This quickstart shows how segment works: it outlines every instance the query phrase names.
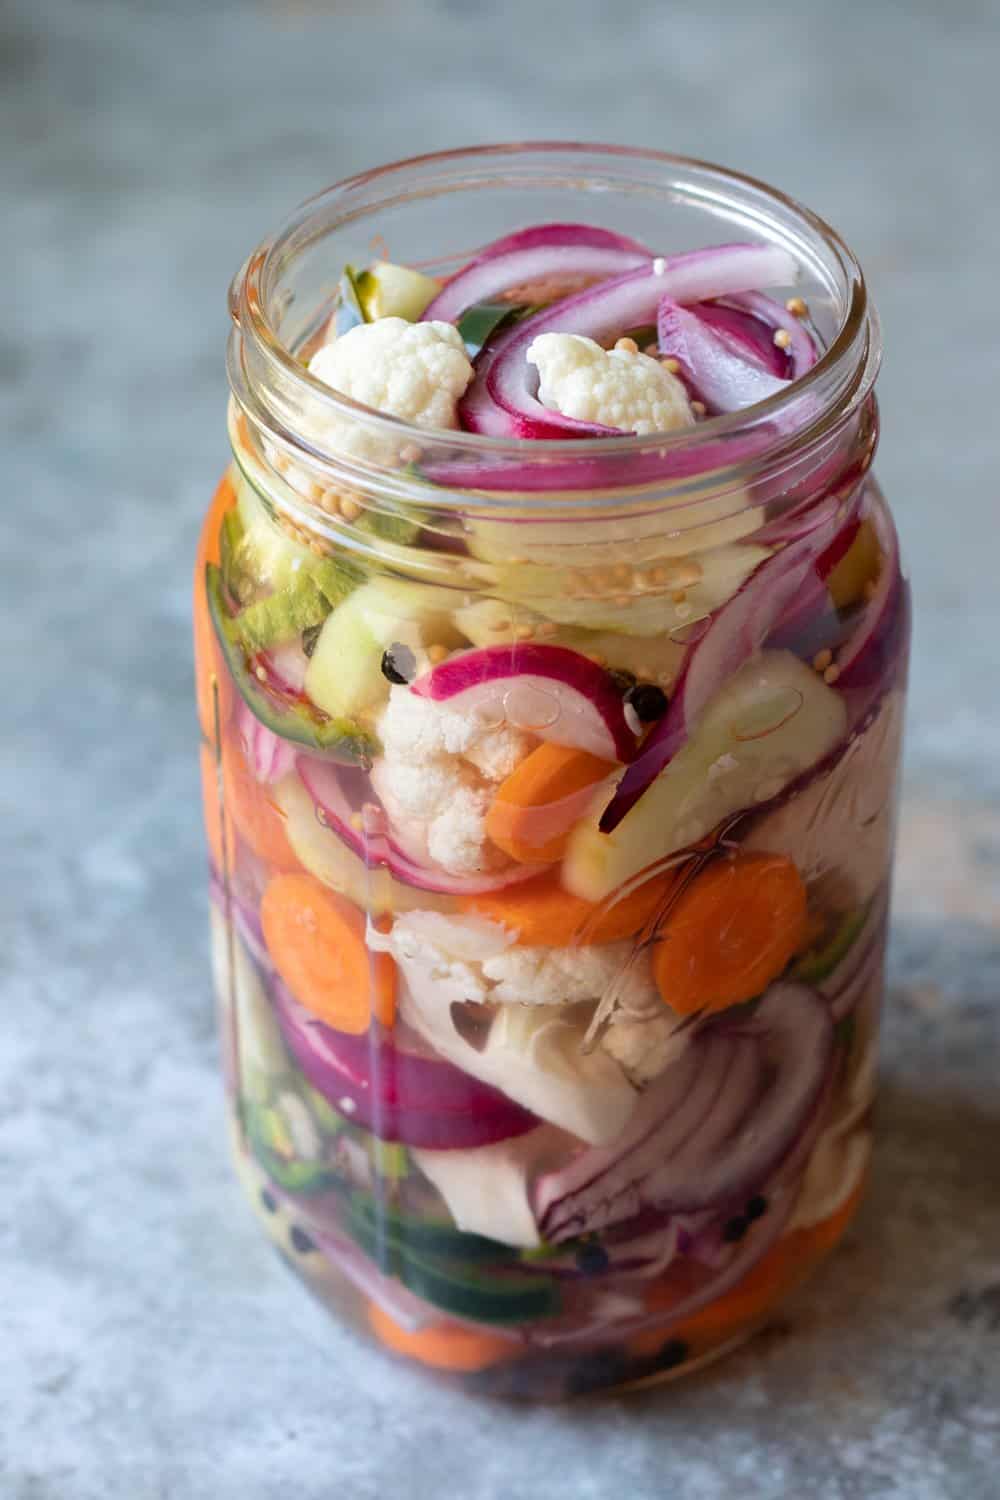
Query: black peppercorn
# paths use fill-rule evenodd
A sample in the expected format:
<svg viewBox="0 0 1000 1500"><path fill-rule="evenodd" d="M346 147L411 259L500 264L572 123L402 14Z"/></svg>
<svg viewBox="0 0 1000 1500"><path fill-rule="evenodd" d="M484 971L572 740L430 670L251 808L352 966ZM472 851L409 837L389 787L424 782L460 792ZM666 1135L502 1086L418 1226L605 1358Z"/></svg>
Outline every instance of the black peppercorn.
<svg viewBox="0 0 1000 1500"><path fill-rule="evenodd" d="M743 1215L731 1219L723 1226L722 1237L724 1241L731 1243L737 1242L743 1238L749 1227L749 1220Z"/></svg>
<svg viewBox="0 0 1000 1500"><path fill-rule="evenodd" d="M609 1262L609 1258L605 1249L595 1241L585 1243L579 1247L576 1253L576 1264L579 1270L586 1275L593 1274L599 1274L607 1269Z"/></svg>
<svg viewBox="0 0 1000 1500"><path fill-rule="evenodd" d="M759 1219L767 1212L768 1206L768 1201L766 1197L758 1194L752 1197L747 1203L744 1210L745 1216L748 1220L753 1221Z"/></svg>
<svg viewBox="0 0 1000 1500"><path fill-rule="evenodd" d="M311 1237L297 1225L293 1225L290 1231L290 1241L293 1248L300 1254L305 1255L315 1251L317 1247Z"/></svg>
<svg viewBox="0 0 1000 1500"><path fill-rule="evenodd" d="M404 644L395 642L383 654L381 662L381 672L391 683L399 685L406 684L412 681L416 672L416 662L412 650Z"/></svg>
<svg viewBox="0 0 1000 1500"><path fill-rule="evenodd" d="M655 1356L654 1364L657 1370L666 1370L674 1368L682 1364L689 1358L690 1352L689 1346L682 1339L672 1338L666 1341Z"/></svg>
<svg viewBox="0 0 1000 1500"><path fill-rule="evenodd" d="M641 683L629 690L624 700L634 711L640 722L647 724L660 719L666 710L668 702L666 694L659 686L649 683Z"/></svg>

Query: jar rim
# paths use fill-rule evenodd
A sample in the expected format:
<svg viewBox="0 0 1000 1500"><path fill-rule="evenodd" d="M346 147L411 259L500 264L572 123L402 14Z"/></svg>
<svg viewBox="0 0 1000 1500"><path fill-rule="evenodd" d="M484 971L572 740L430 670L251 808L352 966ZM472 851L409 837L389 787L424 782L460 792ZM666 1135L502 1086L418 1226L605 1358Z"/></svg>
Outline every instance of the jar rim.
<svg viewBox="0 0 1000 1500"><path fill-rule="evenodd" d="M332 416L344 418L396 444L440 444L472 463L490 458L523 465L563 460L632 458L643 453L697 452L712 442L766 427L798 404L812 403L812 420L778 426L775 441L747 458L678 483L669 477L656 483L673 494L734 484L774 460L796 457L851 418L872 390L881 355L878 321L860 264L839 234L821 217L796 200L752 176L692 157L645 148L596 143L543 140L479 145L416 155L353 174L310 196L253 251L231 284L229 302L234 328L231 339L230 380L237 401L251 421L272 418L271 436L317 460L338 463L342 456L291 430L248 383L241 346L250 345L258 367ZM341 225L376 213L390 203L435 196L489 183L436 176L425 187L406 185L405 174L468 167L483 168L506 157L533 163L550 156L571 165L588 157L596 161L648 164L680 179L665 178L660 193L686 192L717 212L754 226L763 240L792 251L799 266L807 264L837 299L841 312L836 331L811 368L782 391L738 411L705 418L694 428L660 434L541 440L421 427L339 394L314 376L277 333L272 306L278 278L296 255ZM351 194L398 185L396 193L361 206L350 205ZM534 492L536 501L556 502L561 494L578 505L586 491ZM498 488L474 493L508 501L513 491ZM613 500L614 486L599 491L603 503ZM440 503L447 503L448 489L436 487Z"/></svg>

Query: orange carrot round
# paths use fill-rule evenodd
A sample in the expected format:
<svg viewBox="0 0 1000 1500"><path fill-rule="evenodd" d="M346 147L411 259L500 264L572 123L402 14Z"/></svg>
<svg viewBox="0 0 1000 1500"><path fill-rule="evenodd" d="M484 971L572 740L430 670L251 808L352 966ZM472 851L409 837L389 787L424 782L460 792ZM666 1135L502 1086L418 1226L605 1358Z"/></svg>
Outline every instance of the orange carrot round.
<svg viewBox="0 0 1000 1500"><path fill-rule="evenodd" d="M780 973L803 942L807 929L806 888L793 862L784 856L740 852L712 862L681 895L667 919L653 953L653 974L663 1000L677 1014L719 1010L754 998Z"/></svg>
<svg viewBox="0 0 1000 1500"><path fill-rule="evenodd" d="M228 722L233 704L233 686L223 661L208 609L205 582L206 563L219 561L219 531L225 515L236 503L235 491L227 474L217 488L203 526L197 550L193 583L193 618L196 697L199 721L203 735L213 744L216 738L216 720L220 729Z"/></svg>
<svg viewBox="0 0 1000 1500"><path fill-rule="evenodd" d="M526 946L564 947L574 943L597 944L622 940L639 932L666 900L675 880L674 874L660 875L619 899L596 905L587 902L567 892L554 873L547 872L537 878L517 886L460 899L461 908L503 925L518 934L517 943Z"/></svg>
<svg viewBox="0 0 1000 1500"><path fill-rule="evenodd" d="M593 788L615 769L614 764L581 750L545 742L532 751L499 786L486 818L486 831L492 842L514 859L524 863L552 863L563 857L571 830L590 804Z"/></svg>
<svg viewBox="0 0 1000 1500"><path fill-rule="evenodd" d="M301 866L287 838L283 814L276 804L270 787L257 781L249 767L237 740L230 736L222 745L223 786L226 810L239 833L256 855L273 868L284 871L299 870Z"/></svg>
<svg viewBox="0 0 1000 1500"><path fill-rule="evenodd" d="M350 903L333 893L312 876L303 874L279 874L266 886L261 905L261 921L265 942L278 972L298 1002L323 1022L342 1032L358 1035L367 1032L373 1012L382 1025L392 1026L395 1013L396 970L390 955L370 952L365 941L365 920Z"/></svg>
<svg viewBox="0 0 1000 1500"><path fill-rule="evenodd" d="M395 1352L437 1369L469 1373L485 1369L513 1356L517 1349L515 1342L497 1335L452 1323L434 1324L416 1331L407 1330L397 1323L376 1303L370 1302L367 1309L370 1326L380 1341Z"/></svg>

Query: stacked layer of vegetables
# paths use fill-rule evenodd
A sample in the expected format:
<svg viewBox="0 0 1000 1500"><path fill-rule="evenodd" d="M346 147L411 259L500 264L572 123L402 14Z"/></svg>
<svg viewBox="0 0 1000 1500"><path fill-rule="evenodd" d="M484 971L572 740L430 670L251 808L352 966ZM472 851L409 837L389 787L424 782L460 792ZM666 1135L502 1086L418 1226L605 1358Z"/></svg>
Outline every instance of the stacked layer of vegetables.
<svg viewBox="0 0 1000 1500"><path fill-rule="evenodd" d="M219 490L199 555L195 631L220 985L229 1017L240 1126L271 1214L294 1221L292 1246L335 1266L365 1294L379 1336L416 1358L464 1371L505 1363L533 1349L629 1349L629 1360L673 1360L750 1322L825 1245L855 1197L864 1171L873 1005L878 992L907 605L892 526L872 486L853 479L797 508L784 526L760 529L750 497L693 551L655 529L609 546L607 523L597 530L468 523L441 555L458 582L429 585L375 570L347 548L313 546L285 526L237 465ZM380 318L455 323L475 364L456 419L471 430L530 439L608 434L539 400L528 355L541 335L571 333L669 371L690 424L772 397L809 369L817 353L802 304L774 301L763 288L791 284L795 267L773 247L725 246L663 260L607 231L551 224L497 242L444 284L394 265L345 273L326 339ZM341 528L431 552L446 530L346 503ZM523 463L500 474L466 464L426 478L474 487L537 487L539 470ZM578 451L547 470L561 489L597 481ZM630 482L680 462L669 445L657 459L621 457Z"/></svg>

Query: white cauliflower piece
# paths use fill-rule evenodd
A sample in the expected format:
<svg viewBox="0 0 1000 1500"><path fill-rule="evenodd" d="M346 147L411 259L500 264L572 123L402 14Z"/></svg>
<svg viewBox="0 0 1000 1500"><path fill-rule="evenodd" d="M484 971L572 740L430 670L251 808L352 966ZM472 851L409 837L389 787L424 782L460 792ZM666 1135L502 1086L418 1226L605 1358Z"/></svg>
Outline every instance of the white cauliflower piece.
<svg viewBox="0 0 1000 1500"><path fill-rule="evenodd" d="M644 1019L629 1019L623 1012L618 1015L602 1036L601 1045L622 1067L629 1079L638 1087L642 1087L665 1070L683 1050L687 1043L687 1032L678 1029L677 1018L669 1014L657 995L659 1011Z"/></svg>
<svg viewBox="0 0 1000 1500"><path fill-rule="evenodd" d="M393 818L413 816L423 821L440 812L447 804L454 791L456 778L453 768L445 760L411 763L386 758L379 766L376 790L384 805L391 806Z"/></svg>
<svg viewBox="0 0 1000 1500"><path fill-rule="evenodd" d="M454 787L446 807L431 820L427 836L428 851L431 859L440 866L455 874L470 874L495 867L502 862L501 853L488 844L485 823L491 797L485 791L460 783Z"/></svg>
<svg viewBox="0 0 1000 1500"><path fill-rule="evenodd" d="M412 323L397 317L387 317L352 328L319 349L308 363L310 372L337 392L380 411L429 429L455 429L458 425L457 404L474 374L459 332L453 325L437 321Z"/></svg>
<svg viewBox="0 0 1000 1500"><path fill-rule="evenodd" d="M417 859L429 859L451 874L464 875L500 868L506 858L486 837L485 822L492 795L492 784L508 775L533 746L533 739L505 724L491 725L473 715L460 713L413 693L404 685L394 685L377 727L384 754L373 766L372 779L398 842Z"/></svg>
<svg viewBox="0 0 1000 1500"><path fill-rule="evenodd" d="M483 972L494 984L491 999L524 1004L569 1004L600 999L619 978L630 958L633 945L625 942L563 948L513 947L502 954L484 961Z"/></svg>
<svg viewBox="0 0 1000 1500"><path fill-rule="evenodd" d="M379 721L378 732L387 760L405 760L423 765L439 756L463 756L484 732L484 725L472 715L458 713L441 704L412 692L404 684L391 687L388 703Z"/></svg>
<svg viewBox="0 0 1000 1500"><path fill-rule="evenodd" d="M504 724L473 742L464 753L464 757L486 780L496 783L505 779L525 757L533 745L533 741L524 733L508 725Z"/></svg>
<svg viewBox="0 0 1000 1500"><path fill-rule="evenodd" d="M593 340L582 335L550 332L537 335L528 348L525 359L538 369L540 379L538 397L543 405L568 417L642 435L669 431L694 424L694 417L683 384L653 357L620 349L606 350Z"/></svg>
<svg viewBox="0 0 1000 1500"><path fill-rule="evenodd" d="M516 946L516 934L501 924L473 916L444 915L419 910L397 916L390 933L383 941L401 964L417 961L435 978L453 977L460 968L467 999L532 1006L550 1005L563 1007L598 1001L613 985L624 1013L631 1015L664 1012L645 955L633 961L633 943L626 941L599 945L559 948Z"/></svg>

